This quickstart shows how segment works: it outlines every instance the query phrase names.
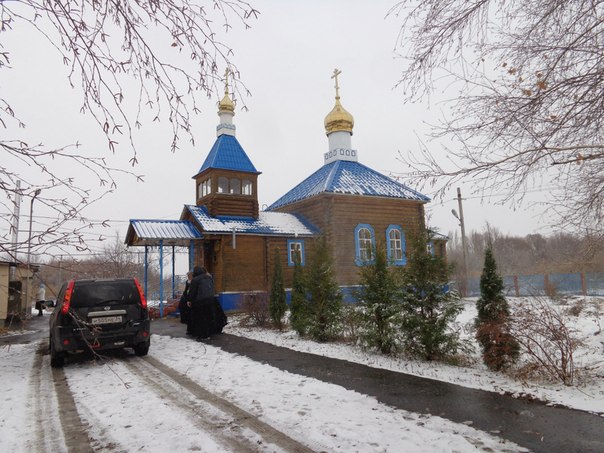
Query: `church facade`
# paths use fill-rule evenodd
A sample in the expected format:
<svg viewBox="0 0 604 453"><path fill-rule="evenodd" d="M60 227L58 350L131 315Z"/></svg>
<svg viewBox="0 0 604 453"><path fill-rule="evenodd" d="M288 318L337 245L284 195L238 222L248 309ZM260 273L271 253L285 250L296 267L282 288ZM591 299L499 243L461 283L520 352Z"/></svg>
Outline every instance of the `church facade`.
<svg viewBox="0 0 604 453"><path fill-rule="evenodd" d="M179 221L131 220L125 240L129 246L162 244L188 246L190 266L203 264L214 277L216 290L225 309L235 308L242 294L269 290L276 258L281 261L286 288L290 286L296 259L304 266L311 255L315 239L324 236L333 256L336 278L345 293L357 284L359 268L372 259L373 250L379 244L385 245L391 265L406 266L406 243L408 235L425 227L424 205L430 201L428 197L360 163L351 142L354 120L340 102L338 79L339 70L334 72L336 94L334 107L324 120L328 146L322 166L263 211L259 210L257 194L259 173L236 137L233 121L235 107L229 95L227 82L224 96L219 103L217 138L197 173L193 177L195 184L195 204L185 205ZM444 241L437 241L434 253L445 255Z"/></svg>

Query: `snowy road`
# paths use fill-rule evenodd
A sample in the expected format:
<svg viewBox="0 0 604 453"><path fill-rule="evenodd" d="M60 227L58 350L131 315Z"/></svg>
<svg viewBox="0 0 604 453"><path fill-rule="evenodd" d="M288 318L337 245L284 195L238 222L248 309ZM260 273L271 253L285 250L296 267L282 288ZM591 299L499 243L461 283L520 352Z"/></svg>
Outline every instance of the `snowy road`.
<svg viewBox="0 0 604 453"><path fill-rule="evenodd" d="M523 451L516 445L462 424L457 424L432 416L420 415L388 407L371 398L337 386L283 371L208 345L181 338L172 338L154 335L150 355L145 358L136 357L127 351L100 363L87 359L70 360L62 371L50 369L45 341L3 348L0 376L6 384L8 392L0 425L0 450L4 452L130 452L134 451L165 452L199 451L204 452L383 452L416 451L430 452Z"/></svg>

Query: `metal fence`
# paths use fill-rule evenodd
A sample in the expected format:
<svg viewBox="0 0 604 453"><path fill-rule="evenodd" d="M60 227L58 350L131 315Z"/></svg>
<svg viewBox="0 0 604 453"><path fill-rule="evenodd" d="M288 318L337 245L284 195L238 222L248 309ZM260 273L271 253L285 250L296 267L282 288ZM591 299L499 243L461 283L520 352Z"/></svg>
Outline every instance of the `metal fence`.
<svg viewBox="0 0 604 453"><path fill-rule="evenodd" d="M503 280L506 294L510 296L555 295L577 295L604 296L604 273L570 273L568 274L526 275L510 276L504 276ZM467 283L467 296L480 296L480 278L470 278Z"/></svg>

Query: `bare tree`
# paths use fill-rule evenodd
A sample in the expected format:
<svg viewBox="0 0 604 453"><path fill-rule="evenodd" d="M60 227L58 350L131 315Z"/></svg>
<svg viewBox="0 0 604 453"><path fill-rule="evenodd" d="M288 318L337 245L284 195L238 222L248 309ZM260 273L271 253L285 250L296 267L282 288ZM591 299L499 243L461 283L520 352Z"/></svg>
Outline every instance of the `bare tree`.
<svg viewBox="0 0 604 453"><path fill-rule="evenodd" d="M92 260L96 267L95 272L96 277L115 278L127 276L142 276L141 266L137 261L136 253L129 249L118 236L112 244L105 245L102 252L96 255Z"/></svg>
<svg viewBox="0 0 604 453"><path fill-rule="evenodd" d="M495 227L489 227L487 231L470 231L468 236L467 247L468 274L474 278L479 276L482 268L479 260L482 253L484 257L485 246L490 240L497 259L497 265L503 276L520 275L541 275L555 273L604 272L604 254L601 240L596 237L574 235L567 233L558 233L547 236L532 234L524 237L505 235ZM459 280L462 257L462 245L456 233L450 233L447 254L448 261L456 265L455 279Z"/></svg>
<svg viewBox="0 0 604 453"><path fill-rule="evenodd" d="M569 326L569 320L545 299L535 298L521 302L515 309L512 324L512 335L519 343L522 351L525 355L524 359L525 363L524 372L530 374L540 374L559 381L568 386L573 385L582 370L574 363L574 353L582 344L575 329Z"/></svg>
<svg viewBox="0 0 604 453"><path fill-rule="evenodd" d="M208 0L200 4L191 0L151 1L85 0L69 1L17 0L0 3L0 31L7 34L17 27L27 27L43 36L56 51L57 58L68 68L67 82L81 94L81 112L92 118L105 136L109 155L122 145L131 151L130 163L133 167L140 160L134 133L144 122L167 120L172 130L171 151L177 150L183 137L193 140L191 129L192 115L199 112L200 96L209 97L216 92L226 67L237 83L232 84L238 93L245 88L232 61L233 51L216 35L221 27L227 32L233 19L249 27L248 21L259 14L246 0ZM82 231L94 223L81 214L82 209L117 188L116 176L121 173L141 179L134 171L109 166L105 155L85 148L78 143L66 143L57 148L50 148L41 143L32 144L20 136L8 137L1 133L0 189L7 197L0 197L0 205L11 214L17 197L39 195L36 202L44 204L55 213L43 228L37 228L31 242L37 245L76 245L82 249L88 248ZM11 131L25 126L24 112L14 112L7 92L0 94L0 128ZM0 217L0 253L14 255L14 250L9 246L12 221L9 214ZM11 50L0 41L0 70L11 70ZM82 180L66 174L61 168L75 168ZM80 221L80 227L68 227L74 219ZM22 187L17 189L17 181L23 181Z"/></svg>
<svg viewBox="0 0 604 453"><path fill-rule="evenodd" d="M561 220L560 225L601 233L604 219L604 124L602 91L604 87L604 2L589 0L555 0L521 1L405 0L397 3L389 13L403 19L398 46L408 62L400 80L408 100L416 100L437 93L448 97L442 120L434 125L433 136L446 142L446 155L430 151L423 144L420 153L400 157L412 167L416 181L434 185L441 193L462 179L471 179L477 193L487 196L491 193L507 193L507 202L521 202L526 192L537 187L551 187L548 201Z"/></svg>

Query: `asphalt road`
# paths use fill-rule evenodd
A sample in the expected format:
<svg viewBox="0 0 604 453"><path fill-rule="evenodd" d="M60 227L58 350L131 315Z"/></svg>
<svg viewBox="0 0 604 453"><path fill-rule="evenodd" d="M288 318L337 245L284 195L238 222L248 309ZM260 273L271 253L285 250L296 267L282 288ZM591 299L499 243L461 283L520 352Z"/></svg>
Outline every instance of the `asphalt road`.
<svg viewBox="0 0 604 453"><path fill-rule="evenodd" d="M292 350L237 336L223 334L213 336L209 343L228 352L235 353L289 372L310 377L370 396L389 406L417 413L435 415L485 431L510 440L535 452L554 453L589 452L604 453L604 417L566 408L551 407L539 401L517 398L492 392L482 391L434 380L376 368L350 362ZM158 334L184 337L185 327L174 319L155 320L151 330Z"/></svg>

